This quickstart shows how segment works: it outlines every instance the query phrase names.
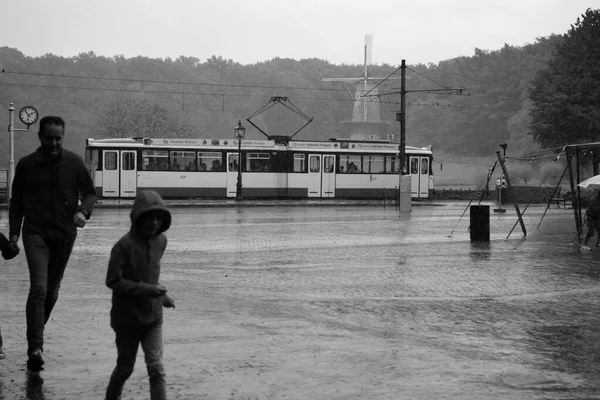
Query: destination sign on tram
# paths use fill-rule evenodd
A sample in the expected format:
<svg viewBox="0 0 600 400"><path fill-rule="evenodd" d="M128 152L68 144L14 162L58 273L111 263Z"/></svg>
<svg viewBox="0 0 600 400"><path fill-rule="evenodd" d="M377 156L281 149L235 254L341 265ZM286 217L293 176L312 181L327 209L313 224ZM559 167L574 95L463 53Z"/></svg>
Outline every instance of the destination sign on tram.
<svg viewBox="0 0 600 400"><path fill-rule="evenodd" d="M238 141L235 139L192 139L170 138L153 138L149 139L145 139L143 144L151 146L192 146L190 147L199 146L238 146ZM251 146L260 146L269 147L274 145L274 141L256 140L242 140L242 147Z"/></svg>
<svg viewBox="0 0 600 400"><path fill-rule="evenodd" d="M364 143L342 142L290 142L289 145L290 148L301 149L349 149L372 150L398 150L398 144L384 143Z"/></svg>

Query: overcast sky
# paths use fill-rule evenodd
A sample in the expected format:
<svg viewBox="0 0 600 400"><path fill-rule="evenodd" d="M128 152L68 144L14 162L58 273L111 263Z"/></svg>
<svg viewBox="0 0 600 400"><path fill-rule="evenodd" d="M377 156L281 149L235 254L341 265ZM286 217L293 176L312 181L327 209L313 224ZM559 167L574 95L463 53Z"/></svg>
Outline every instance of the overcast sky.
<svg viewBox="0 0 600 400"><path fill-rule="evenodd" d="M579 16L589 7L598 8L597 0L300 0L18 0L3 0L0 25L0 45L16 48L31 57L51 53L67 57L90 51L107 56L121 55L132 57L139 55L156 58L176 58L181 55L197 57L202 61L214 55L246 64L269 60L276 57L299 59L318 58L337 64L363 64L364 34L373 34L373 63L399 65L402 58L409 64L432 63L459 56L472 56L475 47L491 50L498 49L506 43L518 46L534 42L537 37L566 33Z"/></svg>

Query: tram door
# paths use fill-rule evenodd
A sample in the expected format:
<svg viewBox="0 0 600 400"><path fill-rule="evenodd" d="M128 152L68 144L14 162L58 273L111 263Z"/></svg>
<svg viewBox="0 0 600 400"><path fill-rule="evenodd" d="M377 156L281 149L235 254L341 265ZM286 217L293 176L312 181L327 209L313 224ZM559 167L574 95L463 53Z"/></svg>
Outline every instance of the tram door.
<svg viewBox="0 0 600 400"><path fill-rule="evenodd" d="M136 195L137 184L136 151L121 151L121 159L120 182L120 197L135 197Z"/></svg>
<svg viewBox="0 0 600 400"><path fill-rule="evenodd" d="M419 180L419 197L428 197L429 179L429 159L426 157L421 157L420 173Z"/></svg>
<svg viewBox="0 0 600 400"><path fill-rule="evenodd" d="M309 155L308 172L308 197L335 197L335 155L329 155L311 154Z"/></svg>
<svg viewBox="0 0 600 400"><path fill-rule="evenodd" d="M420 157L410 157L409 170L411 178L411 195L418 198L420 189Z"/></svg>
<svg viewBox="0 0 600 400"><path fill-rule="evenodd" d="M321 154L309 154L308 171L308 197L321 197Z"/></svg>
<svg viewBox="0 0 600 400"><path fill-rule="evenodd" d="M335 173L336 169L335 162L335 155L323 155L322 193L321 196L324 197L335 197Z"/></svg>
<svg viewBox="0 0 600 400"><path fill-rule="evenodd" d="M237 183L237 178L238 174L237 172L239 164L238 155L237 153L227 153L227 170L226 177L227 197L236 197Z"/></svg>
<svg viewBox="0 0 600 400"><path fill-rule="evenodd" d="M102 185L102 197L119 197L119 150L103 150L103 162Z"/></svg>

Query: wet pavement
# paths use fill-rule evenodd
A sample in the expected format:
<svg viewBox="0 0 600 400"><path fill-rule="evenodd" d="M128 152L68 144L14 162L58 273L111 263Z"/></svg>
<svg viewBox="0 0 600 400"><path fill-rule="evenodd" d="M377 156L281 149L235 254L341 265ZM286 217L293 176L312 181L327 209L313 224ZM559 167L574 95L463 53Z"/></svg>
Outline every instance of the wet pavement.
<svg viewBox="0 0 600 400"><path fill-rule="evenodd" d="M380 205L281 205L277 207L205 207L173 208L173 224L167 235L170 241L163 262L162 280L176 301L176 310L165 310L164 343L169 399L600 399L600 251L583 253L571 244L575 235L572 210L551 208L537 230L545 206L530 207L524 215L528 236L524 238L518 225L508 241L506 237L516 221L514 209L490 216L491 242L473 244L468 237L469 212L459 221L467 202L445 202L432 206L414 207L408 214ZM127 208L98 208L85 229L81 230L61 288L61 295L46 329L46 369L37 375L25 371L25 304L28 287L27 267L23 254L11 261L0 260L0 321L7 359L0 361L0 399L101 399L116 359L113 333L109 326L110 292L103 284L111 245L129 228ZM123 399L148 399L149 386L141 353L134 373L125 386ZM2 210L0 230L6 231L6 210Z"/></svg>

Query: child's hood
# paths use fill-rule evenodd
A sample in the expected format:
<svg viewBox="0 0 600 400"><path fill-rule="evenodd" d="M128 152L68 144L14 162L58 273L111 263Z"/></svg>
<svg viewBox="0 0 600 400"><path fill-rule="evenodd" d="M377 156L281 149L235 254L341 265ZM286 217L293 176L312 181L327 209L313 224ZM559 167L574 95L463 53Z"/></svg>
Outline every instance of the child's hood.
<svg viewBox="0 0 600 400"><path fill-rule="evenodd" d="M130 218L132 223L132 229L136 227L141 215L148 212L156 210L162 211L164 215L161 227L158 233L162 233L169 229L171 222L171 215L164 201L158 193L154 191L148 190L146 191L139 191L136 197L130 214Z"/></svg>

